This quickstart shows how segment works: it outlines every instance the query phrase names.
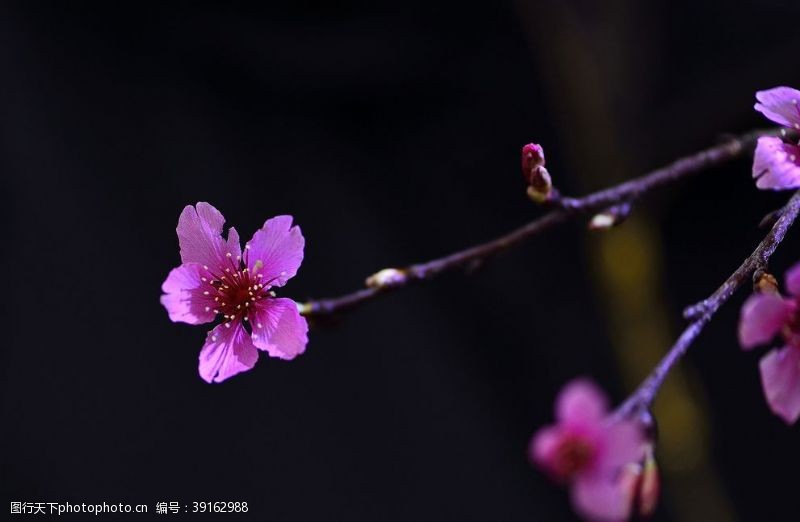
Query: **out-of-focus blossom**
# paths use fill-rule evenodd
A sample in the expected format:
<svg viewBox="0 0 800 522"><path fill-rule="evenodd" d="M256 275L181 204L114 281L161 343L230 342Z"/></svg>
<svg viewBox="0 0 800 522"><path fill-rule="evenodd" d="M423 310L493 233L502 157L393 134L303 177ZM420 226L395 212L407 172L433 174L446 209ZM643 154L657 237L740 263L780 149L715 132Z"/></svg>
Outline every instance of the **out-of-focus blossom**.
<svg viewBox="0 0 800 522"><path fill-rule="evenodd" d="M209 332L199 357L199 374L207 382L220 382L238 373L251 369L258 359L258 350L266 351L270 356L288 360L304 352L307 342L308 323L299 313L295 302L286 298L277 298L271 288L282 286L295 275L303 259L304 239L298 226L292 226L292 216L278 216L267 220L247 244L242 254L237 231L230 227L226 239L222 238L224 216L209 203L201 202L194 206L186 206L180 216L177 228L182 264L171 271L162 286L161 300L172 321L199 324L211 322L220 315L224 321Z"/></svg>
<svg viewBox="0 0 800 522"><path fill-rule="evenodd" d="M623 480L625 467L632 463L640 463L643 457L644 437L640 425L632 421L622 420L612 420L608 415L606 397L591 381L579 379L571 382L560 392L555 405L556 423L539 430L532 439L529 450L531 460L556 480L569 485L574 508L586 519L600 521L620 521L628 519L631 513L634 488Z"/></svg>
<svg viewBox="0 0 800 522"><path fill-rule="evenodd" d="M796 188L800 187L800 147L793 143L786 143L779 137L765 137L759 138L755 152L752 174L758 188L779 190ZM757 92L756 97L758 101L755 105L755 109L774 122L794 130L800 130L800 91L787 87L777 87L772 89Z"/></svg>
<svg viewBox="0 0 800 522"><path fill-rule="evenodd" d="M770 409L787 423L792 425L800 416L800 318L798 312L800 301L800 262L786 272L785 286L790 296L783 296L772 285L756 285L767 290L754 294L746 300L741 310L738 334L740 343L744 350L749 350L759 345L768 343L778 335L783 339L784 347L770 350L759 362L763 390Z"/></svg>

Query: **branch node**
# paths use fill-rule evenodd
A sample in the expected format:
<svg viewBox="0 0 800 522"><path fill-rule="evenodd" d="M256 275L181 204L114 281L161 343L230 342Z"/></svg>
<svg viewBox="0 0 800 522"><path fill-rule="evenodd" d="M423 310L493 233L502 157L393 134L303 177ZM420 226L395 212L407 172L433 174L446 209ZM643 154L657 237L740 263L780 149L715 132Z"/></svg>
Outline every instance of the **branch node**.
<svg viewBox="0 0 800 522"><path fill-rule="evenodd" d="M708 301L709 300L705 299L701 301L692 305L688 306L684 309L683 314L684 319L693 321L702 315L707 311L708 307Z"/></svg>
<svg viewBox="0 0 800 522"><path fill-rule="evenodd" d="M601 231L610 229L624 222L628 217L632 210L632 206L630 202L624 202L620 204L612 206L593 216L588 224L588 230Z"/></svg>
<svg viewBox="0 0 800 522"><path fill-rule="evenodd" d="M385 268L373 274L366 278L365 283L368 288L381 289L391 287L396 287L404 285L408 280L408 275L406 270L393 268Z"/></svg>

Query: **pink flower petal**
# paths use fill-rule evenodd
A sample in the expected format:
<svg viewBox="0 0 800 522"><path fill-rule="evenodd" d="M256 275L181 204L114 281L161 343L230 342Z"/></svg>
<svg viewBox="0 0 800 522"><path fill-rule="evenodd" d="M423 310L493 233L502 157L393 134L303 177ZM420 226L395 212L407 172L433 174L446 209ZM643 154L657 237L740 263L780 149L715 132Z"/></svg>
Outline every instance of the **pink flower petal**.
<svg viewBox="0 0 800 522"><path fill-rule="evenodd" d="M786 272L785 277L785 285L787 290L789 294L796 297L800 297L800 263L796 263Z"/></svg>
<svg viewBox="0 0 800 522"><path fill-rule="evenodd" d="M588 425L599 422L604 417L608 407L605 395L595 384L587 379L575 379L566 385L559 394L556 400L556 417L560 423Z"/></svg>
<svg viewBox="0 0 800 522"><path fill-rule="evenodd" d="M295 275L303 259L304 238L298 226L292 226L292 216L284 215L268 219L262 228L255 233L252 239L247 245L245 256L245 263L252 272L262 274L265 284L269 281L271 286L283 286L287 280Z"/></svg>
<svg viewBox="0 0 800 522"><path fill-rule="evenodd" d="M191 324L200 324L212 321L216 315L214 311L215 304L211 296L203 294L204 288L201 278L202 266L197 263L186 263L170 271L167 278L162 285L163 294L160 300L163 306L167 309L170 319L174 322L183 322Z"/></svg>
<svg viewBox="0 0 800 522"><path fill-rule="evenodd" d="M797 104L800 103L800 92L792 88L782 86L771 89L757 92L756 97L759 103L755 103L755 109L774 122L790 128L800 129L800 109Z"/></svg>
<svg viewBox="0 0 800 522"><path fill-rule="evenodd" d="M790 346L779 349L772 350L763 357L759 363L764 393L771 410L788 424L793 424L800 416L800 348Z"/></svg>
<svg viewBox="0 0 800 522"><path fill-rule="evenodd" d="M785 323L790 318L791 308L783 298L776 294L768 293L751 295L745 302L741 310L738 333L740 343L743 349L748 350L758 345L769 342L782 328Z"/></svg>
<svg viewBox="0 0 800 522"><path fill-rule="evenodd" d="M753 177L757 179L756 186L761 189L767 189L780 190L800 187L800 147L785 143L778 137L759 137L755 152L752 173Z"/></svg>
<svg viewBox="0 0 800 522"><path fill-rule="evenodd" d="M537 431L529 444L528 453L529 458L533 463L549 472L553 472L553 463L557 457L557 452L562 436L561 430L556 426L548 426Z"/></svg>
<svg viewBox="0 0 800 522"><path fill-rule="evenodd" d="M251 369L255 364L258 358L258 352L252 343L249 335L240 322L236 321L226 327L225 323L219 325L209 332L205 343L200 353L199 360L199 374L207 382L221 382L226 379L241 372Z"/></svg>
<svg viewBox="0 0 800 522"><path fill-rule="evenodd" d="M572 499L573 505L577 512L589 520L608 522L626 521L630 516L632 500L629 492L619 484L613 481L613 478L606 475L594 474L577 477L572 488Z"/></svg>
<svg viewBox="0 0 800 522"><path fill-rule="evenodd" d="M595 464L595 470L613 475L625 465L634 462L639 462L643 459L644 439L642 431L637 423L628 421L621 421L607 426L602 432L602 443L599 445L601 449Z"/></svg>
<svg viewBox="0 0 800 522"><path fill-rule="evenodd" d="M306 319L299 314L296 303L290 299L284 298L272 298L258 302L256 307L251 311L249 318L253 334L253 342L257 348L267 351L270 356L288 360L292 359L304 352L308 339L307 335L308 327Z"/></svg>
<svg viewBox="0 0 800 522"><path fill-rule="evenodd" d="M237 230L233 227L231 227L228 232L228 235L226 243L227 248L225 253L231 253L232 258L235 260L241 259L241 248L240 239ZM238 262L237 267L238 269Z"/></svg>
<svg viewBox="0 0 800 522"><path fill-rule="evenodd" d="M186 206L180 215L177 230L179 240L182 263L196 262L209 267L216 272L222 267L232 266L232 260L241 255L238 234L233 229L227 242L221 236L225 220L221 213L211 205L205 202L200 202L195 206Z"/></svg>

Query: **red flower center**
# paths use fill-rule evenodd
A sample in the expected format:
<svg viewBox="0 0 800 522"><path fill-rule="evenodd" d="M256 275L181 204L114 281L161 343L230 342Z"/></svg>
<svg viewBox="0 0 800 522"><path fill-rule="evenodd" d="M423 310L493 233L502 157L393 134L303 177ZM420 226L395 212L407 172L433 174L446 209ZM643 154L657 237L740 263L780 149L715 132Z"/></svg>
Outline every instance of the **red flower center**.
<svg viewBox="0 0 800 522"><path fill-rule="evenodd" d="M576 435L567 435L562 438L556 451L554 462L554 472L560 478L565 479L569 479L579 472L586 469L591 463L595 455L595 449L593 445L583 437Z"/></svg>
<svg viewBox="0 0 800 522"><path fill-rule="evenodd" d="M259 301L275 296L269 289L274 279L265 280L263 274L256 273L261 267L261 263L257 261L254 271L242 267L239 259L234 263L232 259L229 267L221 267L215 271L204 265L209 277L201 277L202 281L211 287L203 293L213 297L217 307L212 311L222 315L227 323L238 317L247 322L249 310Z"/></svg>

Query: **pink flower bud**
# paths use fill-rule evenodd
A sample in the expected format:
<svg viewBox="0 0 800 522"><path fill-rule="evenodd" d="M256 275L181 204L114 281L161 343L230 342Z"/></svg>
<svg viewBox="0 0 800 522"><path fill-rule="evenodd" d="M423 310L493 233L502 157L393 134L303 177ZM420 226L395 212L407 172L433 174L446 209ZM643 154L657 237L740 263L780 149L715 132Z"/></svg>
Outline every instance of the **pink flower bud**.
<svg viewBox="0 0 800 522"><path fill-rule="evenodd" d="M641 517L649 517L654 513L657 506L660 495L660 478L657 464L651 448L647 453L644 462L638 489L637 507L638 513Z"/></svg>
<svg viewBox="0 0 800 522"><path fill-rule="evenodd" d="M539 144L530 143L522 147L522 172L526 182L530 185L534 184L533 178L535 171L545 165L545 160L543 148Z"/></svg>
<svg viewBox="0 0 800 522"><path fill-rule="evenodd" d="M653 454L653 449L650 444L645 452L644 460L637 462L630 462L623 467L618 482L621 491L630 504L631 512L643 518L647 518L653 515L657 506L660 495L660 479L657 464Z"/></svg>
<svg viewBox="0 0 800 522"><path fill-rule="evenodd" d="M532 200L538 203L542 203L551 199L553 190L551 177L545 166L545 161L543 148L537 144L531 143L523 146L521 155L522 161L522 170L523 176L528 184L527 193Z"/></svg>

